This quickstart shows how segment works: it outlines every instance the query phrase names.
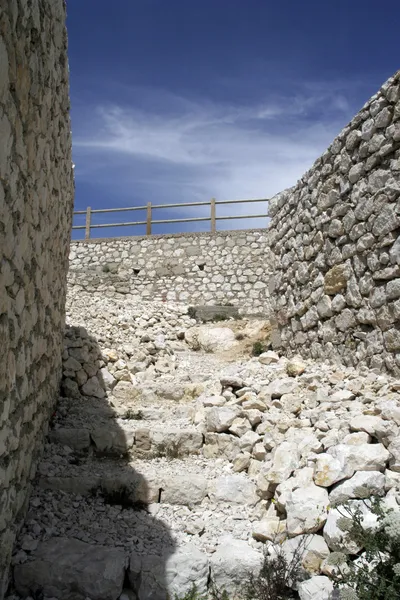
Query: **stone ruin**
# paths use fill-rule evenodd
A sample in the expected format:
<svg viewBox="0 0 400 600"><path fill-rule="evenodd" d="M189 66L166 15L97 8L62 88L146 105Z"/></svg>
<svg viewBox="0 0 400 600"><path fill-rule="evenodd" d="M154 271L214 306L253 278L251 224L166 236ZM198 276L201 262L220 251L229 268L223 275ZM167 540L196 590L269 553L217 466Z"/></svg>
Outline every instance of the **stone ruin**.
<svg viewBox="0 0 400 600"><path fill-rule="evenodd" d="M152 269L140 275L123 246L142 242L117 241L110 261L106 242L73 246L67 299L67 275L73 195L64 1L5 0L0 9L0 249L0 323L3 354L0 377L0 597L69 600L141 600L186 594L195 583L200 592L208 593L211 580L234 596L247 572L258 570L265 554L273 555L278 541L289 559L305 538L308 542L297 592L301 600L328 600L332 593L330 554L340 549L356 557L363 549L352 546L337 525L338 514L330 505L343 496L357 505L361 485L398 513L400 482L400 340L400 242L400 75L394 75L362 109L297 185L270 200L270 230L219 236L208 235L159 242L188 249L186 258L158 274L173 297L158 296ZM226 293L243 318L198 325L188 303L222 304ZM237 274L229 256L237 252L249 267ZM251 358L252 343L269 344L270 322L272 347ZM102 254L116 269L103 271ZM263 316L245 316L254 310Z"/></svg>

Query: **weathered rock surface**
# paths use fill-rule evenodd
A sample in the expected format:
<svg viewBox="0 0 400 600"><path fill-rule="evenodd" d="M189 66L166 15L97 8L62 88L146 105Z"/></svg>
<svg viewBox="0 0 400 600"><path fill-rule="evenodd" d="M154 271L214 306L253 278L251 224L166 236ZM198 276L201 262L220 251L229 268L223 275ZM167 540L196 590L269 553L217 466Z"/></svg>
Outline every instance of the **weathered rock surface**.
<svg viewBox="0 0 400 600"><path fill-rule="evenodd" d="M217 327L201 326L190 329L185 332L185 339L189 347L193 350L202 350L208 352L215 352L228 350L237 345L234 332L227 327Z"/></svg>
<svg viewBox="0 0 400 600"><path fill-rule="evenodd" d="M262 553L257 551L252 548L244 541L234 539L227 537L222 539L217 551L213 554L210 561L211 567L211 576L216 585L217 589L224 590L229 594L234 595L243 583L244 579L251 573L257 573L262 564L263 557Z"/></svg>
<svg viewBox="0 0 400 600"><path fill-rule="evenodd" d="M200 595L206 593L209 573L209 559L193 545L187 545L176 549L172 548L166 549L162 555L141 555L136 552L131 553L128 576L133 589L136 593L138 600L147 600L151 598L165 599L184 595L190 592L195 584Z"/></svg>
<svg viewBox="0 0 400 600"><path fill-rule="evenodd" d="M48 597L55 597L59 600L85 600L89 595L99 600L116 600L122 590L125 573L125 553L118 549L84 543L78 540L58 538L54 538L40 544L32 556L30 561L16 566L14 572L14 580L17 591L24 597L32 595L39 589Z"/></svg>
<svg viewBox="0 0 400 600"><path fill-rule="evenodd" d="M300 600L330 600L333 589L333 585L332 581L325 576L313 576L309 580L299 583L298 589Z"/></svg>

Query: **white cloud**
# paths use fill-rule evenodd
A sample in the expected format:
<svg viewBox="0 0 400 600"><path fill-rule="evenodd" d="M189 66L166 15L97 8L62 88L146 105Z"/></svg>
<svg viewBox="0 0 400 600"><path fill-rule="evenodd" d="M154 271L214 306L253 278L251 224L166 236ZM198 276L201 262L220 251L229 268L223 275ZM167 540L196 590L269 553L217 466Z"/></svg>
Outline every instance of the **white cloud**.
<svg viewBox="0 0 400 600"><path fill-rule="evenodd" d="M85 135L74 140L77 177L90 179L95 171L104 185L112 185L117 192L139 188L151 199L162 197L163 202L188 202L196 200L206 200L213 196L218 199L267 198L295 183L329 144L352 115L345 96L315 91L292 97L276 97L253 106L228 106L207 101L197 103L177 97L175 107L170 93L168 97L168 113L153 107L148 110L132 106L98 106L85 126ZM147 92L157 98L156 106L162 106L162 94L156 90ZM126 203L114 196L113 205ZM243 207L242 214L250 209Z"/></svg>

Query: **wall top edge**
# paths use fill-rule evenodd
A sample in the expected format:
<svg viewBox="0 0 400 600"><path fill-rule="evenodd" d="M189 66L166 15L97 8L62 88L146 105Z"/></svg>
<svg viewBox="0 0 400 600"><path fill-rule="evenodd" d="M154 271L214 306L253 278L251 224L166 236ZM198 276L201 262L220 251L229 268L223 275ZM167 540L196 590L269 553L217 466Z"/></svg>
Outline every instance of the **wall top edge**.
<svg viewBox="0 0 400 600"><path fill-rule="evenodd" d="M219 231L215 233L207 232L186 232L171 234L157 234L138 236L110 237L112 238L92 238L88 240L71 240L71 247L75 244L80 245L85 245L109 243L122 242L128 242L126 241L136 242L145 240L177 238L211 238L235 236L241 234L261 233L268 234L268 228L256 228L254 229L247 229L224 231Z"/></svg>

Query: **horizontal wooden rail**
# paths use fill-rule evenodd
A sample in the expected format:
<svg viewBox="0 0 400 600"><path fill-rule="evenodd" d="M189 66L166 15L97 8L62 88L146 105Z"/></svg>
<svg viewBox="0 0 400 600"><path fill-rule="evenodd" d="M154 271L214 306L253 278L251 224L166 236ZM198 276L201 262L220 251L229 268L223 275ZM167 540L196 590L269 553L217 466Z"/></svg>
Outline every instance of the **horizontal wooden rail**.
<svg viewBox="0 0 400 600"><path fill-rule="evenodd" d="M211 233L216 233L216 222L218 221L238 219L267 218L269 214L262 214L219 216L216 215L216 205L239 204L261 202L268 202L267 199L224 200L215 200L214 198L209 201L204 201L185 203L162 204L154 205L150 202L146 205L141 206L106 209L93 209L89 207L84 211L75 211L73 215L86 215L85 225L73 225L72 230L85 230L85 239L90 239L90 233L91 229L98 228L121 227L146 225L146 235L151 235L153 224L183 223L211 221ZM177 208L196 207L197 206L210 206L210 216L206 217L187 217L179 219L152 219L153 210L173 208ZM134 222L127 222L98 224L92 223L92 215L102 213L114 213L139 210L146 211L146 220Z"/></svg>

